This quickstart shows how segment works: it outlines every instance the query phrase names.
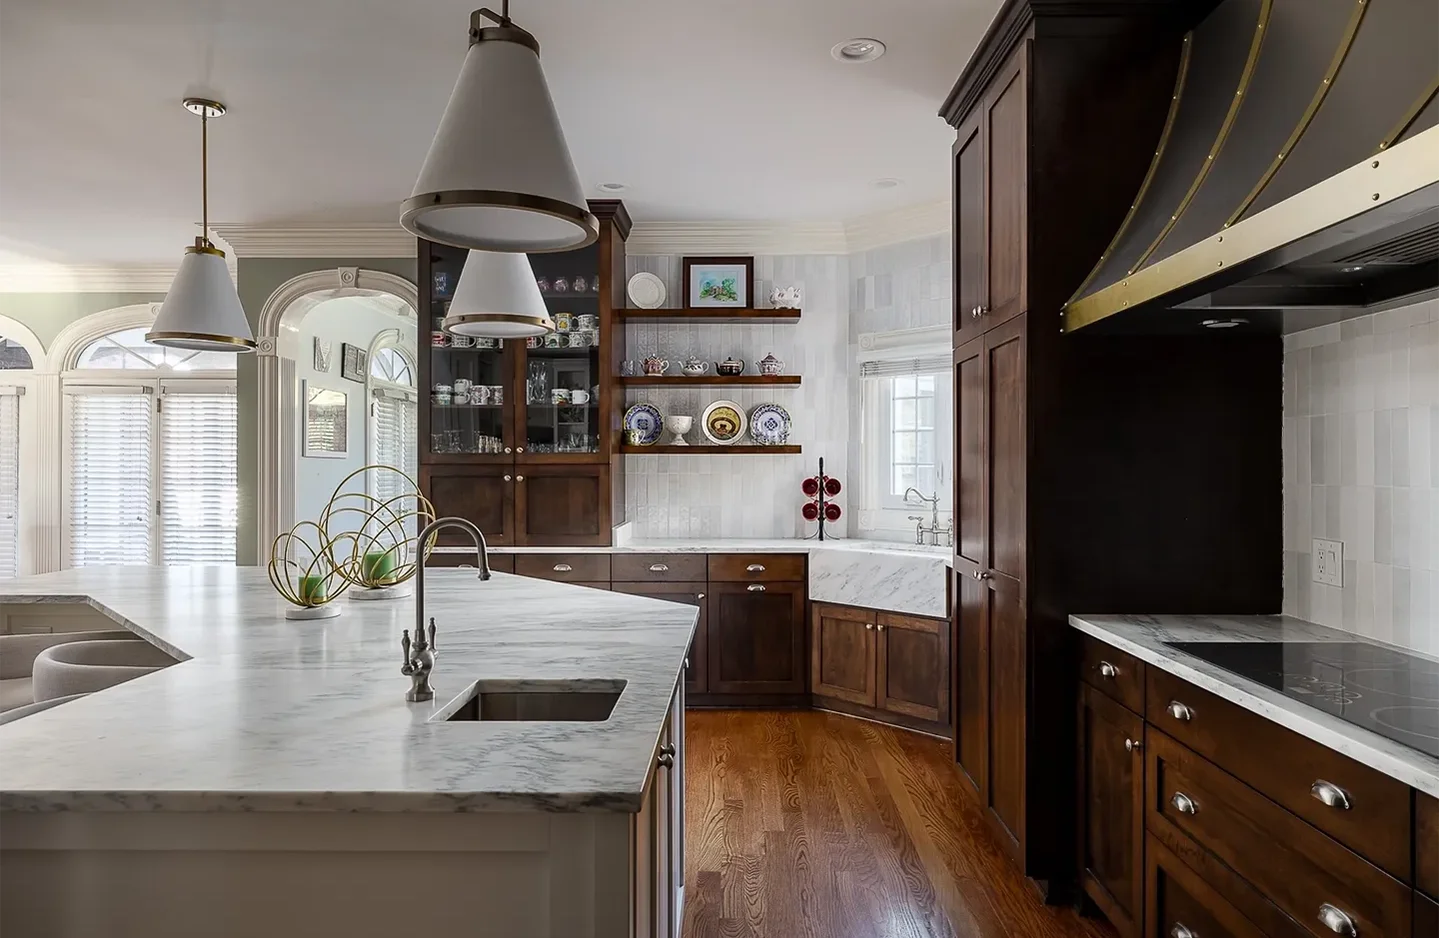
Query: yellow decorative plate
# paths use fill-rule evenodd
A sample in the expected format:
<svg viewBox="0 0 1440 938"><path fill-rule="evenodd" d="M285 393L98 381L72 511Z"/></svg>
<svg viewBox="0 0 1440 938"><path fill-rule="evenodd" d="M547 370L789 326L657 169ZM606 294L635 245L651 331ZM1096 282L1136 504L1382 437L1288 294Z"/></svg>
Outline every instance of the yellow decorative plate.
<svg viewBox="0 0 1440 938"><path fill-rule="evenodd" d="M709 405L702 414L701 429L705 436L714 443L722 445L733 444L743 436L747 427L747 420L744 410L738 403L728 400L720 400Z"/></svg>

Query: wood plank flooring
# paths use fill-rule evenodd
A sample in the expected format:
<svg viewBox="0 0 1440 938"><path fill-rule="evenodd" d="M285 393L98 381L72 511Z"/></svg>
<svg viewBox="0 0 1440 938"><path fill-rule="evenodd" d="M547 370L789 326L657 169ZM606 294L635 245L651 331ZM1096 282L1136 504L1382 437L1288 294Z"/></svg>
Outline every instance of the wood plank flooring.
<svg viewBox="0 0 1440 938"><path fill-rule="evenodd" d="M687 826L685 938L1108 938L1109 927L1067 909L1047 907L991 839L978 808L962 792L947 742L839 715L801 711L691 711L687 713Z"/></svg>

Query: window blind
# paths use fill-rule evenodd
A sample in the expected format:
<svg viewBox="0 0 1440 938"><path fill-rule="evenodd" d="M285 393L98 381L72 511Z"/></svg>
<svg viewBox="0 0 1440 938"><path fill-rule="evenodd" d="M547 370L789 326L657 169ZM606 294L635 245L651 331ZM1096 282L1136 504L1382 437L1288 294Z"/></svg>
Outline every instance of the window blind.
<svg viewBox="0 0 1440 938"><path fill-rule="evenodd" d="M951 358L944 356L929 356L913 359L868 361L861 363L861 377L880 377L935 373L949 373L952 367Z"/></svg>
<svg viewBox="0 0 1440 938"><path fill-rule="evenodd" d="M152 490L153 398L147 394L86 393L78 390L71 395L70 443L69 564L76 567L99 564L149 564L153 521Z"/></svg>
<svg viewBox="0 0 1440 938"><path fill-rule="evenodd" d="M0 580L18 576L19 564L19 396L14 393L2 393L0 397Z"/></svg>
<svg viewBox="0 0 1440 938"><path fill-rule="evenodd" d="M374 458L376 463L396 468L417 482L417 408L412 396L376 390L373 401L375 445ZM408 493L411 488L393 473L372 471L372 495L382 502ZM412 508L414 503L407 500L391 506L401 513Z"/></svg>
<svg viewBox="0 0 1440 938"><path fill-rule="evenodd" d="M160 512L162 561L167 564L233 564L236 559L237 500L237 400L234 393L165 393L161 406Z"/></svg>

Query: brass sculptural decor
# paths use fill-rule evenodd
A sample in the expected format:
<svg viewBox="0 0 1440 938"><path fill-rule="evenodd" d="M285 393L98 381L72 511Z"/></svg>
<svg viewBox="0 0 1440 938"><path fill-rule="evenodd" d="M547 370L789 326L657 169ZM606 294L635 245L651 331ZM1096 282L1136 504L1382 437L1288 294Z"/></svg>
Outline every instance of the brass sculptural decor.
<svg viewBox="0 0 1440 938"><path fill-rule="evenodd" d="M339 483L317 521L302 521L273 541L268 569L272 586L294 608L286 609L286 618L303 619L327 618L341 614L336 600L346 590L351 599L387 599L411 595L408 584L435 544L433 535L426 544L418 544L418 532L435 519L434 508L407 474L390 466L368 465L351 473ZM382 497L364 491L345 491L352 482L369 478L369 474L392 477L374 486L375 490L401 493Z"/></svg>

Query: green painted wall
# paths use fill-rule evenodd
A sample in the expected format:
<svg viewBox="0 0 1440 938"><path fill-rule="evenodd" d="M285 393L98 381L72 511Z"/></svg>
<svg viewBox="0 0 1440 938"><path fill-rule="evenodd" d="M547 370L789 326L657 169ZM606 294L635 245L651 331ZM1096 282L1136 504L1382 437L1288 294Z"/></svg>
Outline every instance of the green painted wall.
<svg viewBox="0 0 1440 938"><path fill-rule="evenodd" d="M241 355L237 371L238 440L238 500L237 563L251 565L256 555L257 525L258 447L258 371L254 355ZM313 271L346 267L356 267L395 274L414 282L417 268L415 258L380 259L376 258L238 258L237 287L240 299L253 329L258 327L259 317L266 301L281 285L293 278Z"/></svg>
<svg viewBox="0 0 1440 938"><path fill-rule="evenodd" d="M31 329L49 352L57 336L64 327L91 314L123 306L163 301L164 293L0 293L0 314L19 321Z"/></svg>

